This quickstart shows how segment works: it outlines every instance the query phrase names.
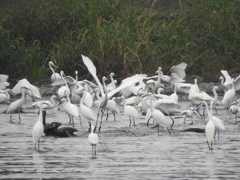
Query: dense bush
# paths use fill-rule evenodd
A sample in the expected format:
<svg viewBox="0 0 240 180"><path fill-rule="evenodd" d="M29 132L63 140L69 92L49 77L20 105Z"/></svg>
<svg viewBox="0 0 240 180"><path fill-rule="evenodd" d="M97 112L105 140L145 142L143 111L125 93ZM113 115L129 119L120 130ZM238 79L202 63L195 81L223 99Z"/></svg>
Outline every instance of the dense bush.
<svg viewBox="0 0 240 180"><path fill-rule="evenodd" d="M106 75L113 71L121 79L131 74L140 73L153 74L160 65L167 74L170 67L183 61L188 63L187 73L188 77L195 76L201 77L205 81L217 81L220 75L220 69L226 69L233 75L238 74L240 65L239 53L240 45L240 18L239 14L240 2L227 0L197 1L192 0L178 1L174 9L159 12L160 6L157 1L91 0L46 0L36 1L26 1L0 9L0 73L9 74L11 79L27 78L34 83L42 79L49 79L51 73L47 65L50 60L56 63L59 67L58 71L63 70L68 75L74 76L74 71L78 70L81 78L86 78L88 73L81 59L81 53L92 59L97 67L99 76Z"/></svg>

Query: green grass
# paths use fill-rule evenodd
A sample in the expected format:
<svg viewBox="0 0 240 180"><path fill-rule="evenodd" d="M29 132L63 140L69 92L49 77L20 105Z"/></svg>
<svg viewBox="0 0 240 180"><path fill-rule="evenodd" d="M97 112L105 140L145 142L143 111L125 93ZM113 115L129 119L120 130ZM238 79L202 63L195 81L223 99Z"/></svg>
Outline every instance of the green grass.
<svg viewBox="0 0 240 180"><path fill-rule="evenodd" d="M192 0L180 1L174 10L159 12L159 6L157 1L138 1L131 3L127 1L105 0L101 1L95 0L60 0L56 1L31 1L31 3L20 3L0 9L0 72L10 75L11 79L27 78L34 83L44 78L50 79L51 72L46 63L52 59L67 75L73 76L77 69L81 78L85 78L88 72L81 59L81 54L88 56L97 67L99 76L108 75L113 71L119 79L137 73L153 74L160 65L167 74L170 67L184 61L188 63L187 76L199 76L206 82L218 81L221 69L226 69L234 76L238 75L240 64L240 29L239 25L240 21L239 11L240 1L229 0L197 1Z"/></svg>

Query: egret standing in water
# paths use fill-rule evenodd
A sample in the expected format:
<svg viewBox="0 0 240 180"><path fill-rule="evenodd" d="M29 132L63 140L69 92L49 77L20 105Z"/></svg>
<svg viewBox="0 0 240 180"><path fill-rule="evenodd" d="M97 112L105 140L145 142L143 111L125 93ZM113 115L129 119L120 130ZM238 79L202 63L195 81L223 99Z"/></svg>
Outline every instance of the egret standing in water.
<svg viewBox="0 0 240 180"><path fill-rule="evenodd" d="M99 139L97 134L95 133L94 132L94 126L91 126L91 132L88 137L88 140L92 147L92 158L95 159L96 157L96 147L98 143Z"/></svg>
<svg viewBox="0 0 240 180"><path fill-rule="evenodd" d="M25 103L26 97L26 90L30 90L27 88L22 86L20 89L21 89L22 96L21 97L21 98L11 103L9 107L6 112L7 112L7 114L11 113L10 118L10 122L12 119L12 114L15 113L13 112L17 110L18 112L19 118L19 122L21 121L20 112L24 103Z"/></svg>
<svg viewBox="0 0 240 180"><path fill-rule="evenodd" d="M209 148L209 150L213 150L212 145L212 144L214 140L215 130L215 126L213 121L212 110L212 106L213 102L211 100L210 111L209 110L208 106L206 101L201 102L205 104L208 116L209 119L207 125L206 123L205 131L207 139L207 143Z"/></svg>
<svg viewBox="0 0 240 180"><path fill-rule="evenodd" d="M38 146L38 150L40 148L39 143L40 143L40 139L44 131L43 119L42 106L42 105L46 103L43 102L37 105L39 105L39 113L38 120L34 126L32 132L33 143L34 143L35 148L36 150Z"/></svg>

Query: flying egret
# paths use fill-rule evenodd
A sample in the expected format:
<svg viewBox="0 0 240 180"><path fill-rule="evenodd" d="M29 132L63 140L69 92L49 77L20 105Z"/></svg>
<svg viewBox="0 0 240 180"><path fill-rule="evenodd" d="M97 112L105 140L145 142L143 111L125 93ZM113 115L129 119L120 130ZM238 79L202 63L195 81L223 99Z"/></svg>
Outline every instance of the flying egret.
<svg viewBox="0 0 240 180"><path fill-rule="evenodd" d="M221 80L221 84L223 88L224 92L226 92L232 88L232 82L233 80L226 70L221 70L221 72L223 76L220 76L219 80L220 79Z"/></svg>
<svg viewBox="0 0 240 180"><path fill-rule="evenodd" d="M51 82L54 83L56 81L61 79L61 78L60 74L55 72L53 68L53 67L58 68L58 66L57 66L51 61L50 60L48 64L50 69L51 69L52 73L51 78Z"/></svg>
<svg viewBox="0 0 240 180"><path fill-rule="evenodd" d="M208 105L206 101L201 102L204 103L204 104L206 107L207 112L208 116L208 120L209 118L208 122L205 127L205 133L207 138L207 142L209 149L209 150L213 150L212 146L214 138L215 132L215 126L213 120L212 112L212 108L210 107L210 112L208 106ZM212 106L212 101L210 105L211 106Z"/></svg>
<svg viewBox="0 0 240 180"><path fill-rule="evenodd" d="M95 130L94 126L91 126L91 132L88 137L88 142L91 144L92 148L92 158L95 159L96 157L96 148L99 141L99 138L97 134L95 133L94 132L94 128Z"/></svg>
<svg viewBox="0 0 240 180"><path fill-rule="evenodd" d="M42 107L44 110L49 109L53 109L56 105L56 101L60 101L59 100L56 95L52 95L50 98L50 102L49 100L41 101L34 102L32 105L33 107L37 107L35 106L39 107L39 103L40 105L43 101L44 103L42 106Z"/></svg>
<svg viewBox="0 0 240 180"><path fill-rule="evenodd" d="M38 88L30 83L27 79L22 79L12 88L12 92L15 94L17 94L21 93L21 87L25 87L27 88L26 91L26 95L32 99L32 101L35 101L35 98L40 99L41 99L41 94ZM28 99L27 97L26 99Z"/></svg>
<svg viewBox="0 0 240 180"><path fill-rule="evenodd" d="M38 145L38 149L40 148L39 143L40 143L40 139L44 131L43 118L42 110L42 106L44 103L45 102L41 102L39 105L39 113L38 120L34 126L32 132L33 143L34 143L35 148L36 150Z"/></svg>
<svg viewBox="0 0 240 180"><path fill-rule="evenodd" d="M20 112L24 103L25 103L26 97L26 91L30 89L27 88L22 86L21 88L20 86L20 91L21 89L22 94L21 98L11 103L6 112L7 114L11 113L10 118L10 122L12 119L12 115L17 109L19 117L19 122L21 121Z"/></svg>

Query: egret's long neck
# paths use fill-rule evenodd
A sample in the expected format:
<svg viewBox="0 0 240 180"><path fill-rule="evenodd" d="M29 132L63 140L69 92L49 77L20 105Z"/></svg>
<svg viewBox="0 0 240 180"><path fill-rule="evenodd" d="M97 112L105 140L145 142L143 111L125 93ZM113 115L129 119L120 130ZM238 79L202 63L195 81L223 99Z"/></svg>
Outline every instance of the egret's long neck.
<svg viewBox="0 0 240 180"><path fill-rule="evenodd" d="M152 113L154 109L153 108L153 101L152 103L153 99L153 94L151 94L150 97L150 109Z"/></svg>
<svg viewBox="0 0 240 180"><path fill-rule="evenodd" d="M206 101L203 101L205 105L205 109L206 108L209 120L213 119L212 118L212 114L209 114L213 111L211 110L209 111L208 105Z"/></svg>
<svg viewBox="0 0 240 180"><path fill-rule="evenodd" d="M218 89L214 88L213 89L214 99L215 103L218 99L218 95L216 91Z"/></svg>
<svg viewBox="0 0 240 180"><path fill-rule="evenodd" d="M63 71L61 71L60 75L61 73L61 77L65 83L66 87L69 89L68 85L64 77L63 76ZM70 98L68 92L67 94L67 100L70 104L71 103Z"/></svg>

